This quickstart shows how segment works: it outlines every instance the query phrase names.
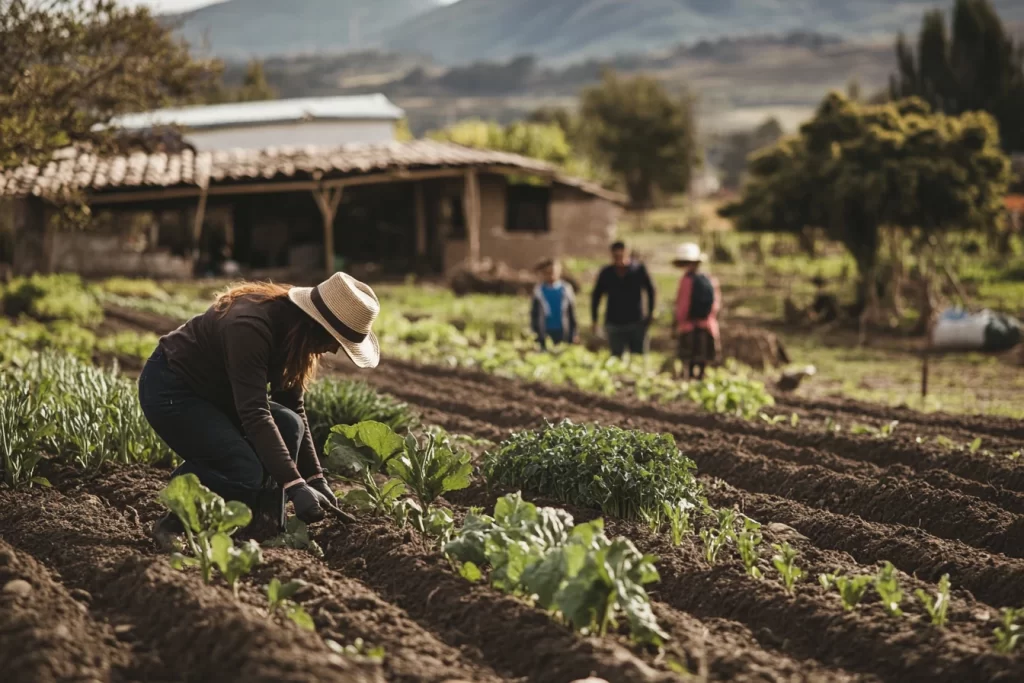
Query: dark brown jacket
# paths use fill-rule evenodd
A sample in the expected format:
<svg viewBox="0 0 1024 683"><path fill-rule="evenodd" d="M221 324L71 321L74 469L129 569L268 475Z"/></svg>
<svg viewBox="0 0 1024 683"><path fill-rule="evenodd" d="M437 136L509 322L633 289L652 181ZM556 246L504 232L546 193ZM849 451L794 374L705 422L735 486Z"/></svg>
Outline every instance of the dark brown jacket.
<svg viewBox="0 0 1024 683"><path fill-rule="evenodd" d="M254 449L264 466L280 485L301 477L310 478L321 471L306 418L302 388L283 389L282 379L285 356L285 339L288 333L306 314L288 299L259 302L244 297L239 299L225 312L209 309L159 340L171 369L180 375L197 393L233 419ZM296 412L307 426L298 457L298 466L294 463L271 415L268 400L272 400Z"/></svg>

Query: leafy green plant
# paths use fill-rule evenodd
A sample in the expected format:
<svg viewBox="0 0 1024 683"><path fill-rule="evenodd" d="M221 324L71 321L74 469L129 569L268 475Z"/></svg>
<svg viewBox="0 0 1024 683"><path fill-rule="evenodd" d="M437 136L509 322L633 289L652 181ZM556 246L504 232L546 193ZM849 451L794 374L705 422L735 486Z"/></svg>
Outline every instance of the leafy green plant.
<svg viewBox="0 0 1024 683"><path fill-rule="evenodd" d="M982 448L983 441L981 437L977 437L969 444L968 449L969 453L974 454L978 452Z"/></svg>
<svg viewBox="0 0 1024 683"><path fill-rule="evenodd" d="M127 331L112 336L100 338L96 344L96 350L105 353L111 354L119 357L146 360L153 352L159 341L159 337L152 333L142 333Z"/></svg>
<svg viewBox="0 0 1024 683"><path fill-rule="evenodd" d="M306 550L315 557L322 559L324 556L322 548L309 535L308 526L297 517L293 515L287 518L284 532L264 542L262 546L272 548L280 548L284 547L301 550Z"/></svg>
<svg viewBox="0 0 1024 683"><path fill-rule="evenodd" d="M668 525L671 539L673 545L677 546L681 545L684 536L692 532L690 517L690 510L694 509L696 506L686 500L681 499L673 503L666 501L662 502L663 515Z"/></svg>
<svg viewBox="0 0 1024 683"><path fill-rule="evenodd" d="M188 474L174 478L160 494L158 499L180 519L184 527L187 545L193 556L189 557L176 553L172 557L172 564L177 568L199 566L204 582L211 583L214 568L218 568L237 594L237 580L262 560L259 547L253 540L239 547L234 546L231 535L251 521L252 514L248 507L237 501L228 502L202 485L195 474Z"/></svg>
<svg viewBox="0 0 1024 683"><path fill-rule="evenodd" d="M283 584L275 577L266 588L269 615L279 614L289 619L304 630L315 631L315 625L312 618L303 607L291 599L306 585L304 581L294 580Z"/></svg>
<svg viewBox="0 0 1024 683"><path fill-rule="evenodd" d="M799 556L798 552L787 542L780 544L773 544L772 547L775 551L772 561L775 568L779 573L786 591L791 595L794 595L795 585L804 575L804 571L796 565L796 561Z"/></svg>
<svg viewBox="0 0 1024 683"><path fill-rule="evenodd" d="M315 444L319 447L326 442L332 428L337 425L352 425L367 421L379 422L386 425L396 432L404 434L420 426L418 416L408 405L388 395L380 393L363 382L340 380L328 377L316 381L305 395L305 406L312 436Z"/></svg>
<svg viewBox="0 0 1024 683"><path fill-rule="evenodd" d="M844 609L851 612L859 604L874 581L874 577L866 575L850 577L833 574L819 574L819 581L826 590L835 587L840 595Z"/></svg>
<svg viewBox="0 0 1024 683"><path fill-rule="evenodd" d="M736 415L749 420L757 416L762 407L774 405L774 399L762 382L752 380L740 375L733 376L722 372L709 373L703 381L690 383L687 393L689 398L709 412Z"/></svg>
<svg viewBox="0 0 1024 683"><path fill-rule="evenodd" d="M899 586L895 568L891 562L885 562L874 579L874 587L881 599L883 608L891 616L900 616L904 613L900 607L903 597L903 592Z"/></svg>
<svg viewBox="0 0 1024 683"><path fill-rule="evenodd" d="M759 557L758 547L762 542L761 525L752 519L744 517L743 528L734 534L735 542L746 572L750 576L757 579L762 578L762 573L757 564Z"/></svg>
<svg viewBox="0 0 1024 683"><path fill-rule="evenodd" d="M777 425L785 421L788 418L784 415L779 415L771 416L763 412L759 414L759 418L766 423L773 426Z"/></svg>
<svg viewBox="0 0 1024 683"><path fill-rule="evenodd" d="M88 327L97 325L103 320L103 310L92 291L86 288L79 276L71 274L46 275L35 274L28 277L15 278L5 288L3 294L3 310L9 316L15 317L24 313L40 321L64 320Z"/></svg>
<svg viewBox="0 0 1024 683"><path fill-rule="evenodd" d="M950 581L948 574L944 574L940 579L934 594L930 594L922 589L916 589L915 595L927 613L932 624L940 628L944 627L947 621L949 602Z"/></svg>
<svg viewBox="0 0 1024 683"><path fill-rule="evenodd" d="M536 430L517 432L484 457L483 471L489 485L513 487L552 497L567 503L601 510L604 514L618 518L640 520L666 516L664 504L678 505L681 500L693 506L705 507L703 492L694 475L695 463L680 452L671 435L660 435L611 427L575 425L568 420Z"/></svg>
<svg viewBox="0 0 1024 683"><path fill-rule="evenodd" d="M855 435L872 435L878 438L889 438L894 434L899 422L895 420L879 427L875 427L871 425L854 424L850 428L850 432Z"/></svg>
<svg viewBox="0 0 1024 683"><path fill-rule="evenodd" d="M727 543L734 538L734 525L737 515L736 511L729 508L723 508L716 511L718 528L707 528L702 530L699 535L705 547L705 560L713 566L717 561L718 554Z"/></svg>
<svg viewBox="0 0 1024 683"><path fill-rule="evenodd" d="M1010 654L1016 647L1022 635L1024 628L1018 621L1024 616L1024 609L1003 608L1001 612L1000 623L993 631L995 639L994 649L998 652L1004 654Z"/></svg>
<svg viewBox="0 0 1024 683"><path fill-rule="evenodd" d="M332 428L325 447L325 464L332 470L361 485L361 488L352 490L340 499L342 503L377 513L392 514L395 503L405 491L405 484L397 478L388 479L383 485L377 483L376 475L385 472L389 462L403 452L406 442L383 423L366 421L353 425L338 425Z"/></svg>
<svg viewBox="0 0 1024 683"><path fill-rule="evenodd" d="M52 419L52 413L58 409L52 393L52 381L47 379L37 383L26 382L20 371L13 369L0 374L0 458L2 462L4 483L11 488L33 483L48 486L49 482L43 477L35 476L36 469L44 457L46 444L56 431Z"/></svg>
<svg viewBox="0 0 1024 683"><path fill-rule="evenodd" d="M390 474L402 481L425 507L429 507L437 498L446 493L467 488L471 482L472 466L470 462L471 456L466 452L457 452L446 435L429 433L421 443L413 434L405 437L404 450L388 461L387 468Z"/></svg>
<svg viewBox="0 0 1024 683"><path fill-rule="evenodd" d="M669 637L657 624L644 585L658 580L653 557L640 554L627 538L607 539L601 520L575 526L571 516L561 510L537 507L523 500L519 494L510 494L499 500L491 517L472 511L444 550L453 559L463 563L460 571L469 581L483 578L479 566L491 565L490 579L493 586L507 592L534 596L539 607L561 616L578 630L602 634L615 627L620 618L625 618L635 641L659 645Z"/></svg>

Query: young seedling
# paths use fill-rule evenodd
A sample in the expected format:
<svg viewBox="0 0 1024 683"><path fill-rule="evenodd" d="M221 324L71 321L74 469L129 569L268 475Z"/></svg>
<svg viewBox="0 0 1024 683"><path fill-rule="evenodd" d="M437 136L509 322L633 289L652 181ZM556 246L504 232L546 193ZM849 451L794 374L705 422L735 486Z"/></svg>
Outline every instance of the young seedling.
<svg viewBox="0 0 1024 683"><path fill-rule="evenodd" d="M689 510L695 507L693 504L685 500L680 500L673 504L663 500L663 508L664 516L667 520L673 546L678 546L682 543L683 537L691 532L690 515Z"/></svg>
<svg viewBox="0 0 1024 683"><path fill-rule="evenodd" d="M424 508L429 508L437 498L446 493L467 488L471 481L472 467L470 463L471 455L465 451L456 451L448 437L442 433L429 433L422 445L413 434L406 437L403 451L387 462L387 469L390 474L403 482L413 493Z"/></svg>
<svg viewBox="0 0 1024 683"><path fill-rule="evenodd" d="M759 557L758 547L763 539L760 531L761 525L753 520L744 517L744 525L742 530L735 534L738 551L743 562L746 573L756 579L762 578L762 573L757 564Z"/></svg>
<svg viewBox="0 0 1024 683"><path fill-rule="evenodd" d="M835 587L840 595L844 609L851 612L860 603L866 593L874 578L870 576L861 576L849 577L832 574L819 574L819 581L826 590Z"/></svg>
<svg viewBox="0 0 1024 683"><path fill-rule="evenodd" d="M759 414L759 418L766 423L773 426L777 425L786 420L788 418L784 415L780 415L770 416L763 412Z"/></svg>
<svg viewBox="0 0 1024 683"><path fill-rule="evenodd" d="M709 564L714 565L721 550L733 536L734 531L733 526L737 514L735 510L724 508L717 511L718 529L707 528L701 531L699 535L705 546L705 558Z"/></svg>
<svg viewBox="0 0 1024 683"><path fill-rule="evenodd" d="M794 595L795 585L804 575L803 570L796 566L795 562L799 555L795 549L790 546L787 542L780 544L773 544L773 548L776 552L772 559L774 566L779 573L787 593Z"/></svg>
<svg viewBox="0 0 1024 683"><path fill-rule="evenodd" d="M932 624L940 628L944 627L947 621L947 617L949 602L950 581L948 574L944 574L940 579L936 591L933 596L929 594L922 589L916 589L915 595L928 614Z"/></svg>
<svg viewBox="0 0 1024 683"><path fill-rule="evenodd" d="M983 441L981 437L977 437L970 443L968 449L970 454L974 454L978 452L982 447Z"/></svg>
<svg viewBox="0 0 1024 683"><path fill-rule="evenodd" d="M350 645L343 646L331 639L325 639L325 644L335 653L349 658L360 659L375 663L382 663L386 653L385 649L381 646L368 648L362 638L356 638Z"/></svg>
<svg viewBox="0 0 1024 683"><path fill-rule="evenodd" d="M903 593L899 586L895 569L891 562L886 562L874 579L874 587L882 602L883 609L891 616L897 617L902 615L903 611L900 607L903 597Z"/></svg>
<svg viewBox="0 0 1024 683"><path fill-rule="evenodd" d="M264 547L276 548L285 547L295 549L306 550L319 559L323 558L323 551L317 543L310 537L307 525L295 516L288 516L285 532L264 542Z"/></svg>
<svg viewBox="0 0 1024 683"><path fill-rule="evenodd" d="M211 583L214 567L218 568L236 591L238 579L261 561L259 546L251 541L236 549L230 536L251 521L251 512L247 506L237 501L228 502L202 485L195 474L188 474L173 478L159 496L160 501L179 517L184 527L187 544L193 556L189 557L176 553L171 557L172 565L179 569L188 566L199 566L205 583Z"/></svg>
<svg viewBox="0 0 1024 683"><path fill-rule="evenodd" d="M315 625L311 616L298 604L291 599L306 585L304 581L294 580L283 584L275 577L266 588L268 600L268 615L271 616L276 613L281 614L292 621L301 628L310 631L315 631Z"/></svg>
<svg viewBox="0 0 1024 683"><path fill-rule="evenodd" d="M994 647L997 652L1004 654L1010 654L1016 647L1021 637L1024 627L1017 623L1019 618L1024 617L1024 609L1003 608L1001 612L1001 625L992 630L996 640Z"/></svg>

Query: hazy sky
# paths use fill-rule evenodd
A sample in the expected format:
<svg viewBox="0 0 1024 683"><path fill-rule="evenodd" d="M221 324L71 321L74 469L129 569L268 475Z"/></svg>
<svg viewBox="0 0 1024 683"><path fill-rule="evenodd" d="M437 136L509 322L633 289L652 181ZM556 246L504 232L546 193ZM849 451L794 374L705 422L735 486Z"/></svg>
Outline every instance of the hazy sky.
<svg viewBox="0 0 1024 683"><path fill-rule="evenodd" d="M172 12L185 10L209 4L213 4L216 0L122 0L125 4L134 5L145 4L150 6L159 11ZM457 0L438 0L443 4L451 4ZM282 0L282 2L287 2L287 0Z"/></svg>

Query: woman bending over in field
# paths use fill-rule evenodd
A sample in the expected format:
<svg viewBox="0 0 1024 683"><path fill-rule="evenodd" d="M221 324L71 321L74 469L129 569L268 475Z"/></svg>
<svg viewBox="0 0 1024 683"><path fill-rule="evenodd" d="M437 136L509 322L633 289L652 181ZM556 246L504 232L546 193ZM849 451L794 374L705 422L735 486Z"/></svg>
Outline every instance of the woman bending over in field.
<svg viewBox="0 0 1024 683"><path fill-rule="evenodd" d="M343 350L360 369L377 367L380 347L371 327L379 312L379 301L370 287L339 271L317 287L306 288L247 282L222 293L208 310L162 338L139 378L140 401L144 414L158 435L185 461L171 476L193 473L207 487L227 500L241 500L256 511L271 512L283 523L285 498L292 501L297 517L307 523L321 520L327 511L342 515L318 461L304 409L303 394L314 376L320 355ZM158 543L166 548L183 529L176 515L168 514L152 530Z"/></svg>

